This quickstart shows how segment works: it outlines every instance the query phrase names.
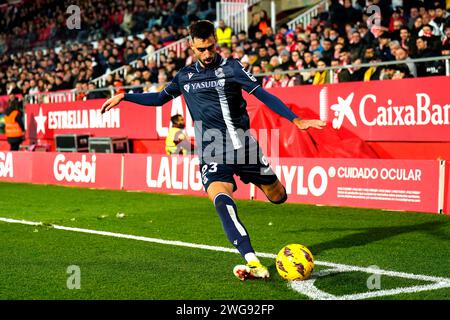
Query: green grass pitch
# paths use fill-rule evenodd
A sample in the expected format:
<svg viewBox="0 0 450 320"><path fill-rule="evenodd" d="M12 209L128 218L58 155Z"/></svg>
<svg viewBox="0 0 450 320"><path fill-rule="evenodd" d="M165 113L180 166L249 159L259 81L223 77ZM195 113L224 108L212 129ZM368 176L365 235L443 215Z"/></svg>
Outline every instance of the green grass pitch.
<svg viewBox="0 0 450 320"><path fill-rule="evenodd" d="M271 279L267 281L239 281L232 274L233 267L244 262L237 253L220 252L53 229L51 224L231 248L212 204L206 197L198 197L22 184L0 183L0 217L44 222L44 226L35 226L0 222L0 299L156 299L160 300L205 299L278 299L282 300L303 299L308 297L295 291L277 274L273 259L261 258L271 271ZM450 278L450 217L439 215L292 204L274 205L267 202L251 201L237 201L239 216L249 231L255 251L275 254L287 243L300 243L310 248L316 260L365 267L376 265L382 269L431 276ZM366 285L369 275L363 272L347 272L323 277L316 280L316 288L335 295L355 294L370 291ZM434 290L377 297L377 299L450 299L450 287ZM381 276L381 290L423 285L424 281L385 276ZM80 289L67 289L67 268L73 265L80 267ZM124 218L118 218L116 213L125 213ZM324 266L317 266L316 270L324 270Z"/></svg>

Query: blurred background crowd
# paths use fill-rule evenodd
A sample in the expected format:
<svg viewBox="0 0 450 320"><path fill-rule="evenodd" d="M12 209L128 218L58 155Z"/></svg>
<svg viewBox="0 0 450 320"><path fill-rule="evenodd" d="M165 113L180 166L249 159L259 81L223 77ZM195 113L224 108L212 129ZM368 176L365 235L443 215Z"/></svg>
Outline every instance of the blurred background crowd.
<svg viewBox="0 0 450 320"><path fill-rule="evenodd" d="M120 0L116 1L96 0L62 1L44 0L26 1L16 5L5 5L0 2L0 95L19 95L77 89L79 99L104 98L108 92L91 91L97 88L92 79L108 74L104 87L128 87L127 92L157 92L172 79L179 69L196 61L189 47L178 55L173 50L162 56L159 66L152 58L153 52L187 36L189 23L201 19L216 20L216 1L184 0ZM253 6L248 30L233 30L222 21L217 21L218 50L222 56L239 59L247 70L253 73L265 88L327 83L397 79L445 74L445 61L414 63L410 59L450 55L450 26L449 1L385 0L357 1L354 5L351 0L328 0L328 11L324 6L308 25L299 24L292 30L285 23L273 30L267 12ZM81 29L70 29L66 27L67 7L76 3L81 9ZM381 67L360 67L361 64L382 61L399 61L396 65ZM372 23L378 21L366 11L371 4L380 7L379 25ZM126 68L126 76L108 73L122 66ZM326 67L353 65L346 69L338 69L330 74ZM136 65L129 64L137 59ZM316 71L306 70L317 67Z"/></svg>

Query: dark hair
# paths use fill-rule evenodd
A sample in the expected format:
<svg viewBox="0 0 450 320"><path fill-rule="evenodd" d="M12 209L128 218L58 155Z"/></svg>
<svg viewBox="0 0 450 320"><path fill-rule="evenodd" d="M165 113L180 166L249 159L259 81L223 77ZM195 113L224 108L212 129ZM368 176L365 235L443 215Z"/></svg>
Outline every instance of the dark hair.
<svg viewBox="0 0 450 320"><path fill-rule="evenodd" d="M419 40L421 40L428 43L428 38L423 36L419 37L415 40L421 39Z"/></svg>
<svg viewBox="0 0 450 320"><path fill-rule="evenodd" d="M177 115L174 115L171 117L171 121L173 125L178 125L181 121L183 119L182 115L179 114L175 114Z"/></svg>
<svg viewBox="0 0 450 320"><path fill-rule="evenodd" d="M197 38L199 38L203 40L210 38L211 36L215 36L215 28L213 23L207 20L199 20L201 21L194 22L190 25L189 30L192 39Z"/></svg>

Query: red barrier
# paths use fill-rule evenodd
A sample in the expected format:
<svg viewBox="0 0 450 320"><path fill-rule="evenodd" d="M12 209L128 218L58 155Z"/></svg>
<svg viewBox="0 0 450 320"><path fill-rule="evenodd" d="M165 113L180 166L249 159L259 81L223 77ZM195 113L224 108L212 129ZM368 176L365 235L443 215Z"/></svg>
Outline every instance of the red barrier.
<svg viewBox="0 0 450 320"><path fill-rule="evenodd" d="M300 131L286 120L280 118L252 95L244 94L247 99L252 128L257 130L264 128L280 128L280 145L279 155L283 157L323 157L370 158L378 156L364 141L417 142L447 142L444 146L446 155L450 150L450 137L447 133L450 128L450 105L444 88L450 85L450 77L431 77L384 82L377 81L367 82L345 83L321 86L299 86L287 88L275 88L269 90L281 99L301 117L320 117L327 120L329 124L325 130ZM171 115L179 113L186 117L186 132L192 137L194 133L192 120L182 97L178 97L162 107L157 108L140 106L125 102L119 108L115 108L102 116L98 111L104 99L54 104L26 105L29 137L39 137L53 140L53 135L59 133L87 133L97 136L127 136L131 139L148 140L163 139L167 134ZM381 156L389 158L392 151L388 150ZM381 152L382 147L373 144ZM429 155L428 159L436 158Z"/></svg>
<svg viewBox="0 0 450 320"><path fill-rule="evenodd" d="M37 152L32 154L33 163L32 170L32 183L51 184L73 186L95 188L120 189L121 185L122 165L122 156L118 154L66 153L53 153Z"/></svg>
<svg viewBox="0 0 450 320"><path fill-rule="evenodd" d="M31 170L33 163L33 154L29 153L21 152L0 152L0 181L19 182L32 182L32 170Z"/></svg>
<svg viewBox="0 0 450 320"><path fill-rule="evenodd" d="M311 159L307 158L299 159L285 158L279 160L279 164L272 166L286 187L290 202L357 207L426 212L438 213L440 209L438 205L439 185L439 161L359 159ZM258 200L266 197L258 190L255 195Z"/></svg>
<svg viewBox="0 0 450 320"><path fill-rule="evenodd" d="M437 213L443 208L438 199L443 199L444 212L449 214L450 196L450 185L448 167L445 173L440 168L439 161L426 160L335 159L283 158L277 163L272 162L273 168L285 186L289 197L288 202L412 211ZM206 195L201 184L197 157L173 157L160 155L62 153L54 153L0 152L0 181L24 182L76 186L80 187L135 190L175 194ZM236 177L238 188L235 197L241 199L249 199L253 196L258 200L266 200L265 196L257 189L254 196L249 185L245 185Z"/></svg>
<svg viewBox="0 0 450 320"><path fill-rule="evenodd" d="M199 162L197 157L174 157L154 154L150 155L140 155L126 154L124 157L123 188L127 190L148 191L167 193L195 195L206 195L202 185L199 169ZM234 196L241 199L249 199L250 191L250 187L237 180L238 189Z"/></svg>
<svg viewBox="0 0 450 320"><path fill-rule="evenodd" d="M450 216L450 161L446 161L445 177L444 184L445 182L444 191L444 206L443 213L445 214L449 214Z"/></svg>
<svg viewBox="0 0 450 320"><path fill-rule="evenodd" d="M296 105L300 108L309 109L318 114L342 135L347 130L366 141L450 141L450 100L445 89L450 86L450 77L441 76L416 79L406 79L386 82L382 81L356 82L319 86L300 86L285 88L275 88L270 90L287 104ZM254 96L248 96L248 104L257 107L262 105Z"/></svg>
<svg viewBox="0 0 450 320"><path fill-rule="evenodd" d="M102 115L100 109L105 100L101 99L95 99L95 100L81 101L63 103L41 104L30 104L26 106L27 124L27 137L31 139L35 137L52 140L55 134L90 134L94 136L126 136L131 139L158 139L154 125L156 118L156 109L140 106L126 102L122 103L120 108L115 108Z"/></svg>

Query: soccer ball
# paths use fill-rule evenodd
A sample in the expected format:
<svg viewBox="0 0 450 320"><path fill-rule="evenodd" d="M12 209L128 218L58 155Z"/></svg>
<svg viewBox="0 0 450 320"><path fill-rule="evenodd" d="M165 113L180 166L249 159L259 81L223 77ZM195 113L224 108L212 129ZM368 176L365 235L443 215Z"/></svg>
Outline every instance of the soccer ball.
<svg viewBox="0 0 450 320"><path fill-rule="evenodd" d="M304 246L300 244L289 244L281 249L278 254L276 258L276 266L277 270L281 277L287 280L305 280L309 278L314 268L314 258L312 254L309 249Z"/></svg>

